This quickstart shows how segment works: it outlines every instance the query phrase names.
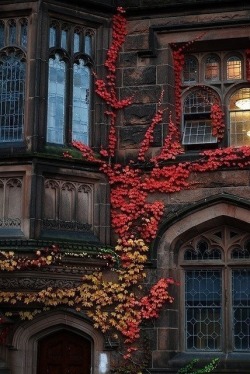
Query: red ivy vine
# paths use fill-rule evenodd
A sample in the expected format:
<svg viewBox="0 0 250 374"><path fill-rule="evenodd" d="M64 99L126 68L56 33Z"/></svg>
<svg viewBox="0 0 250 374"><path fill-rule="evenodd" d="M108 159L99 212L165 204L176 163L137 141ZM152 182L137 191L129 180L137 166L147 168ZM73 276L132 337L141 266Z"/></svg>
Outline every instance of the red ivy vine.
<svg viewBox="0 0 250 374"><path fill-rule="evenodd" d="M150 157L150 147L153 141L153 130L162 121L163 111L162 96L159 100L157 111L148 129L138 152L137 160L131 161L125 166L113 161L117 146L116 123L118 110L122 110L133 102L131 98L119 99L116 90L116 68L118 56L126 35L126 20L123 8L119 7L113 19L113 41L108 51L105 65L108 73L105 80L96 78L96 93L107 105L106 113L110 129L107 147L101 150L100 155L96 155L89 147L79 142L73 142L73 146L80 150L84 159L90 162L99 163L101 171L107 175L111 189L110 197L112 226L118 238L115 249L120 258L121 265L119 269L113 269L115 276L114 281L107 281L102 272L84 275L80 286L70 289L46 289L37 293L0 292L0 302L10 304L18 301L26 304L39 303L45 307L55 307L59 305L70 306L78 311L85 310L92 319L96 328L100 328L103 332L113 331L115 337L122 336L127 346L123 357L128 360L137 348L134 344L140 335L141 324L146 320L157 317L164 304L174 302L167 289L175 282L167 277L160 279L147 291L143 290L143 282L146 275L144 270L150 243L156 237L160 221L164 211L164 203L160 201L150 201L149 196L153 193L172 193L193 187L189 180L191 173L217 170L221 168L233 167L244 168L250 165L250 147L218 149L201 153L197 161L179 162L178 157L183 151L180 141L179 127L181 115L181 74L184 63L184 49L194 41L173 50L175 78L176 112L175 121L169 116L168 132L162 148L156 156ZM2 254L2 269L10 266L10 271L18 270L23 266L48 266L59 257L59 250L39 255L28 263L19 259L13 265L13 255ZM221 140L224 132L223 112L219 104L215 101L212 105L211 115L214 136ZM149 168L146 173L143 169L146 161ZM68 152L63 156L71 159L72 154Z"/></svg>

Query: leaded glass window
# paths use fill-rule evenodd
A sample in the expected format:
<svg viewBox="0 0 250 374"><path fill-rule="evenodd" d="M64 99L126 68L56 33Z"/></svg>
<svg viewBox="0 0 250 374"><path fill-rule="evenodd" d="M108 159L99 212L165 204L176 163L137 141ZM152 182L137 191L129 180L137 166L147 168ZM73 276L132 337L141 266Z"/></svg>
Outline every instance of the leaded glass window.
<svg viewBox="0 0 250 374"><path fill-rule="evenodd" d="M250 270L242 269L232 270L232 287L233 323L234 349L238 351L243 351L250 350Z"/></svg>
<svg viewBox="0 0 250 374"><path fill-rule="evenodd" d="M52 20L49 35L50 56L49 69L48 100L47 123L47 142L58 144L66 144L70 143L74 140L89 144L90 130L89 124L90 118L90 102L91 80L91 68L92 64L94 32L79 25L63 24L56 20ZM55 57L57 54L61 58Z"/></svg>
<svg viewBox="0 0 250 374"><path fill-rule="evenodd" d="M185 283L185 298L186 320L186 345L187 350L221 350L222 312L221 304L222 300L222 279L221 272L217 270L194 270L186 272Z"/></svg>
<svg viewBox="0 0 250 374"><path fill-rule="evenodd" d="M185 145L217 143L217 138L212 135L212 130L210 114L211 114L211 106L215 100L215 96L210 92L205 90L200 89L196 89L189 93L184 102L184 108L183 112L184 120L183 136L182 143Z"/></svg>
<svg viewBox="0 0 250 374"><path fill-rule="evenodd" d="M197 59L193 56L186 56L185 59L183 70L183 78L184 82L189 82L189 83L198 81L198 63Z"/></svg>
<svg viewBox="0 0 250 374"><path fill-rule="evenodd" d="M250 234L227 226L222 226L194 238L182 246L182 263L184 274L184 344L186 351L199 351L250 352Z"/></svg>
<svg viewBox="0 0 250 374"><path fill-rule="evenodd" d="M64 143L65 136L64 132L65 126L65 107L66 73L66 63L62 60L60 55L56 53L55 58L50 58L49 63L49 74L48 97L48 106L47 129L47 141L53 143L60 144Z"/></svg>
<svg viewBox="0 0 250 374"><path fill-rule="evenodd" d="M249 77L247 77L248 72L246 68L248 61L245 50L230 51L226 50L206 51L211 45L205 42L200 44L202 52L187 49L187 54L184 56L182 76L182 84L180 87L182 91L182 129L183 133L182 142L186 150L214 149L220 146L230 145L238 147L250 145L250 96L247 94L236 102L236 88L238 93L249 90ZM211 107L213 103L219 105L220 109L216 114L216 107L214 107L214 112L211 114ZM235 85L241 83L241 89ZM246 88L242 88L244 82ZM213 132L219 136L213 136Z"/></svg>
<svg viewBox="0 0 250 374"><path fill-rule="evenodd" d="M237 80L242 78L242 63L240 58L236 56L232 56L227 59L227 79L230 80Z"/></svg>
<svg viewBox="0 0 250 374"><path fill-rule="evenodd" d="M74 64L73 79L73 105L72 128L72 140L77 140L82 142L87 145L89 140L88 137L89 109L90 99L90 89L89 85L90 79L90 69L85 65L84 60L80 59L77 63Z"/></svg>
<svg viewBox="0 0 250 374"><path fill-rule="evenodd" d="M205 80L208 81L218 81L220 78L220 62L218 56L214 55L211 55L207 57L205 61Z"/></svg>
<svg viewBox="0 0 250 374"><path fill-rule="evenodd" d="M23 139L24 111L25 89L25 61L22 60L22 57L13 52L13 53L0 57L0 141L3 142L19 141Z"/></svg>
<svg viewBox="0 0 250 374"><path fill-rule="evenodd" d="M7 18L0 21L0 142L4 143L11 142L18 142L23 140L24 136L24 118L25 96L26 62L26 57L25 52L28 42L28 19L24 18Z"/></svg>
<svg viewBox="0 0 250 374"><path fill-rule="evenodd" d="M242 88L236 91L231 97L229 102L230 128L230 145L239 146L250 145L250 90L247 86L246 88Z"/></svg>

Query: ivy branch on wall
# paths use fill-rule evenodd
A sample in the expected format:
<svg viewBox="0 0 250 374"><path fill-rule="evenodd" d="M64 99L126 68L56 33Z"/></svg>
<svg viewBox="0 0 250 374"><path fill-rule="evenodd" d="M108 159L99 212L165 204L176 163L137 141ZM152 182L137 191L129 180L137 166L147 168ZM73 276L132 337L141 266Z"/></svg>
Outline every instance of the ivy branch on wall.
<svg viewBox="0 0 250 374"><path fill-rule="evenodd" d="M161 278L149 289L144 287L146 275L145 266L148 259L149 245L156 237L160 221L164 212L164 203L159 200L152 201L149 197L154 193L172 193L195 187L190 181L191 174L212 171L230 167L244 168L250 165L250 146L221 148L202 152L196 161L178 162L178 157L183 151L180 138L181 100L181 76L184 63L185 46L173 49L175 80L176 112L174 121L170 114L168 124L168 133L163 145L158 154L151 158L150 151L153 141L153 132L157 125L163 121L163 97L160 96L156 112L140 146L137 160L132 160L125 165L115 162L117 143L117 128L118 112L132 104L134 98L119 99L116 88L117 79L116 74L118 57L127 33L127 22L123 8L119 7L113 18L112 43L108 51L105 65L107 72L105 79L95 78L96 93L106 104L107 109L105 113L109 124L108 146L102 149L97 156L90 147L78 142L73 142L73 146L81 152L83 159L93 163L98 163L101 171L107 176L111 191L110 195L112 227L118 239L115 250L120 260L120 266L116 268L112 266L102 272L95 272L83 276L80 285L71 289L47 288L37 293L31 292L16 292L0 291L0 303L28 305L41 305L41 309L62 306L73 308L79 312L83 311L92 319L94 326L102 331L111 333L114 339L122 339L125 347L123 354L124 360L132 360L132 356L138 348L137 342L140 337L142 324L148 320L157 318L164 305L174 301L169 292L169 286L175 283L171 278ZM1 253L0 266L1 271L18 271L49 266L60 261L60 248L47 253L39 252L29 264L13 253ZM214 102L212 108L213 134L222 139L224 130L223 115L219 102ZM105 274L108 271L113 273L113 280L106 281ZM20 318L33 318L32 313L27 311ZM148 166L147 173L142 170L146 162ZM63 157L73 158L68 151Z"/></svg>

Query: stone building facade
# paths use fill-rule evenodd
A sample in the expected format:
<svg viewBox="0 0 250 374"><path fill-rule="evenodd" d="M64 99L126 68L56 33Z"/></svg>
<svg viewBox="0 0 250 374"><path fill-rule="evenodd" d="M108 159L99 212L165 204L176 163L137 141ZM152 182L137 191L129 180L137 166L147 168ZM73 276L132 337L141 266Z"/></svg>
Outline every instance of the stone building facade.
<svg viewBox="0 0 250 374"><path fill-rule="evenodd" d="M114 245L115 241L110 225L109 184L96 164L61 157L73 139L79 140L98 150L107 142L107 126L104 119L105 105L94 95L92 66L100 78L105 76L104 60L111 41L111 20L117 6L123 5L127 10L128 34L119 59L117 87L120 97L133 96L133 104L121 112L119 120L117 157L121 163L135 157L146 130L156 110L159 98L163 91L163 105L166 110L163 123L156 128L151 151L154 155L163 144L168 128L169 111L176 118L176 83L174 79L173 51L180 46L190 44L184 55L185 60L180 86L181 123L182 141L185 152L179 157L181 161L196 160L200 151L231 146L250 146L250 82L249 62L250 5L233 0L201 0L171 1L125 0L121 3L114 0L59 1L53 0L3 0L0 5L0 220L0 250L16 250L23 254L56 242L66 251L84 251L90 253L86 259L65 260L65 265L38 272L23 273L16 276L8 273L1 274L0 280L1 290L39 290L46 286L64 286L77 285L78 274L104 268L106 262L96 256L102 247ZM196 356L205 362L215 357L221 358L218 373L248 373L250 369L250 218L249 211L250 173L247 168L239 169L237 167L193 175L194 189L160 196L167 204L157 237L152 246L148 275L149 283L162 276L171 276L182 285L174 289L175 303L163 310L158 320L144 328L150 337L150 358L148 370L151 374L174 373ZM43 347L53 347L54 339L68 340L73 347L83 346L86 352L86 365L81 374L108 374L116 348L108 346L106 337L94 328L86 317L65 309L58 309L18 324L13 328L7 344L0 349L0 374L40 374L45 352ZM216 99L223 109L226 126L225 136L221 144L211 130L211 97ZM240 100L246 107L238 107Z"/></svg>

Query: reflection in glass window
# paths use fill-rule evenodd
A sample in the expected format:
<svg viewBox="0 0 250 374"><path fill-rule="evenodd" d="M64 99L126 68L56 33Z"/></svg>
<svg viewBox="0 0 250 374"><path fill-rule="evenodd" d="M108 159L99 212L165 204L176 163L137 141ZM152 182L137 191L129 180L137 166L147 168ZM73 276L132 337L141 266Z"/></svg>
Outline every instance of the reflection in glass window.
<svg viewBox="0 0 250 374"><path fill-rule="evenodd" d="M87 34L85 37L85 53L89 55L90 57L92 54L92 39L91 34Z"/></svg>
<svg viewBox="0 0 250 374"><path fill-rule="evenodd" d="M219 58L215 55L211 55L206 58L205 65L205 80L210 81L218 81L220 78L220 67Z"/></svg>
<svg viewBox="0 0 250 374"><path fill-rule="evenodd" d="M21 38L21 43L20 43L22 47L27 48L28 36L28 26L27 21L28 20L24 19L22 20L21 21L21 35L20 40Z"/></svg>
<svg viewBox="0 0 250 374"><path fill-rule="evenodd" d="M73 73L73 109L72 132L72 140L77 140L83 142L84 144L88 144L89 122L89 92L90 72L89 68L84 65L84 61L81 59L79 62L74 64Z"/></svg>
<svg viewBox="0 0 250 374"><path fill-rule="evenodd" d="M16 21L14 20L10 20L9 23L9 45L17 44L16 43Z"/></svg>
<svg viewBox="0 0 250 374"><path fill-rule="evenodd" d="M62 144L64 143L65 114L65 99L66 77L66 64L63 60L62 61L57 53L54 58L50 58L49 63L49 73L48 96L48 105L47 128L47 141L51 143Z"/></svg>
<svg viewBox="0 0 250 374"><path fill-rule="evenodd" d="M3 142L19 141L23 139L24 112L25 90L25 62L21 60L21 58L12 53L12 54L2 57L0 61L0 141Z"/></svg>
<svg viewBox="0 0 250 374"><path fill-rule="evenodd" d="M228 58L227 63L227 79L230 80L241 79L242 77L242 65L241 60L240 58L236 56L231 56L233 57Z"/></svg>
<svg viewBox="0 0 250 374"><path fill-rule="evenodd" d="M56 27L57 26L53 25L50 27L49 36L49 47L51 48L56 46Z"/></svg>
<svg viewBox="0 0 250 374"><path fill-rule="evenodd" d="M87 29L82 25L61 23L57 20L52 20L51 22L49 39L51 56L49 70L48 114L47 142L61 144L70 144L74 140L80 141L85 144L89 144L89 124L90 102L90 89L92 60L90 56L92 52L93 36L93 30Z"/></svg>
<svg viewBox="0 0 250 374"><path fill-rule="evenodd" d="M63 31L62 29L61 36L61 48L65 49L66 51L67 49L67 37L68 33L66 29L64 29Z"/></svg>
<svg viewBox="0 0 250 374"><path fill-rule="evenodd" d="M75 30L74 35L74 53L76 53L80 51L80 35L79 30Z"/></svg>

